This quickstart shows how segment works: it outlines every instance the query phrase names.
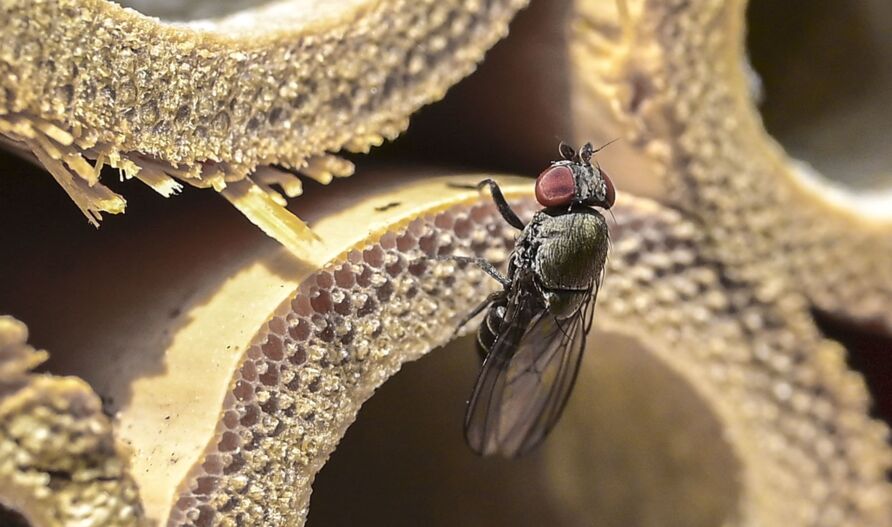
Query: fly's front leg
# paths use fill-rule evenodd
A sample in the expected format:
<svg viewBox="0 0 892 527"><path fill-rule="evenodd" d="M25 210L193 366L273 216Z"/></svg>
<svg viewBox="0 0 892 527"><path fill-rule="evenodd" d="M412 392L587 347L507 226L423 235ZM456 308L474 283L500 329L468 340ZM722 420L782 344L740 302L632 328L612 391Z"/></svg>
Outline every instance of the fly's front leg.
<svg viewBox="0 0 892 527"><path fill-rule="evenodd" d="M448 187L467 189L475 188L481 191L485 185L489 187L493 200L503 218L512 226L520 230L525 228L524 224L506 201L497 182L489 177L479 182L476 186L454 183L447 183Z"/></svg>
<svg viewBox="0 0 892 527"><path fill-rule="evenodd" d="M459 262L460 263L469 263L475 265L481 269L499 282L503 287L508 288L511 283L509 279L501 274L490 262L483 258L477 257L453 256L450 255L446 256L437 256L438 260Z"/></svg>
<svg viewBox="0 0 892 527"><path fill-rule="evenodd" d="M477 189L482 190L484 186L488 186L494 202L502 217L512 226L520 230L525 228L524 224L506 201L502 192L496 181L488 177L477 184Z"/></svg>

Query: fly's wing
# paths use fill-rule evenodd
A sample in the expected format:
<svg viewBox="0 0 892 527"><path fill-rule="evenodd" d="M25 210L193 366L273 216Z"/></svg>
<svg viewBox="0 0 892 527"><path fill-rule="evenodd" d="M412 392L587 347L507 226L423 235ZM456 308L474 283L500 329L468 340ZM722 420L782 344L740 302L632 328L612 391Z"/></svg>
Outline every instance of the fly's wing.
<svg viewBox="0 0 892 527"><path fill-rule="evenodd" d="M499 332L484 360L467 408L464 425L466 441L472 450L481 455L493 454L500 450L499 443L502 407L508 368L518 346L534 319L543 312L544 306L534 301L531 292L518 280L514 281Z"/></svg>
<svg viewBox="0 0 892 527"><path fill-rule="evenodd" d="M511 457L521 455L539 444L559 419L574 385L585 346L585 338L591 326L598 283L590 291L584 292L586 299L574 315L558 321L545 307L532 287L515 287L500 331L484 363L469 404L465 420L465 435L469 446L479 454L486 455L497 453Z"/></svg>

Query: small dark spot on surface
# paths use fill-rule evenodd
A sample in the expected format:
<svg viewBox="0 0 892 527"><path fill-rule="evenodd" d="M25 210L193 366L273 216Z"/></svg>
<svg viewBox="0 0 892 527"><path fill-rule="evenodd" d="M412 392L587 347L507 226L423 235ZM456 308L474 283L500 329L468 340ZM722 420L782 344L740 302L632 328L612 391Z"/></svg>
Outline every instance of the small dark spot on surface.
<svg viewBox="0 0 892 527"><path fill-rule="evenodd" d="M377 290L377 296L380 301L384 302L388 300L392 295L394 291L393 286L391 282L387 282L381 286Z"/></svg>
<svg viewBox="0 0 892 527"><path fill-rule="evenodd" d="M293 355L288 359L294 366L299 366L305 363L306 359L306 350L302 346L298 346L295 351Z"/></svg>
<svg viewBox="0 0 892 527"><path fill-rule="evenodd" d="M281 433L285 431L286 426L284 422L283 421L279 421L276 425L274 429L269 435L271 437L275 437L281 435Z"/></svg>
<svg viewBox="0 0 892 527"><path fill-rule="evenodd" d="M317 337L325 342L331 342L334 338L334 329L330 326L328 326L322 330L317 332Z"/></svg>
<svg viewBox="0 0 892 527"><path fill-rule="evenodd" d="M239 471L243 468L246 463L243 457L239 454L234 454L231 459L230 463L224 468L224 475L230 475Z"/></svg>
<svg viewBox="0 0 892 527"><path fill-rule="evenodd" d="M359 310L357 314L361 317L367 316L374 312L377 306L376 302L375 302L370 296Z"/></svg>
<svg viewBox="0 0 892 527"><path fill-rule="evenodd" d="M174 318L178 317L181 313L181 308L178 307L173 309L169 312L169 318L173 319Z"/></svg>
<svg viewBox="0 0 892 527"><path fill-rule="evenodd" d="M362 287L367 287L371 285L372 269L367 266L363 266L363 270L360 274L356 276L356 282Z"/></svg>
<svg viewBox="0 0 892 527"><path fill-rule="evenodd" d="M220 438L220 442L217 446L221 452L231 452L238 448L240 442L239 437L232 432L223 432L223 436Z"/></svg>
<svg viewBox="0 0 892 527"><path fill-rule="evenodd" d="M163 419L168 420L169 420L171 416L169 415L168 415Z"/></svg>
<svg viewBox="0 0 892 527"><path fill-rule="evenodd" d="M402 202L394 201L381 206L375 207L374 210L379 212L383 212L394 208L399 206L403 203Z"/></svg>
<svg viewBox="0 0 892 527"><path fill-rule="evenodd" d="M181 105L177 110L175 114L175 122L181 123L186 120L189 116L191 112L191 108L187 105Z"/></svg>
<svg viewBox="0 0 892 527"><path fill-rule="evenodd" d="M241 417L239 421L243 426L250 427L257 423L259 419L259 409L253 405L248 405L245 410L245 414Z"/></svg>
<svg viewBox="0 0 892 527"><path fill-rule="evenodd" d="M344 94L340 94L334 98L331 102L331 107L336 111L349 111L352 106L350 99Z"/></svg>
<svg viewBox="0 0 892 527"><path fill-rule="evenodd" d="M238 498L232 495L229 500L220 507L218 511L225 513L230 511L234 509L238 504Z"/></svg>
<svg viewBox="0 0 892 527"><path fill-rule="evenodd" d="M377 268L381 268L384 264L384 258L385 256L384 251L380 245L376 245L370 249L363 251L363 258L367 264L373 267Z"/></svg>
<svg viewBox="0 0 892 527"><path fill-rule="evenodd" d="M408 269L411 274L415 276L421 276L427 268L427 262L423 259L419 259L409 264Z"/></svg>
<svg viewBox="0 0 892 527"><path fill-rule="evenodd" d="M276 124L281 119L283 111L281 107L275 107L271 109L268 115L268 119L271 124Z"/></svg>
<svg viewBox="0 0 892 527"><path fill-rule="evenodd" d="M436 239L434 235L429 235L423 237L419 239L418 243L419 247L427 256L432 257L436 256L437 252Z"/></svg>
<svg viewBox="0 0 892 527"><path fill-rule="evenodd" d="M332 303L329 291L322 289L317 292L310 300L311 305L317 313L328 313L332 308Z"/></svg>
<svg viewBox="0 0 892 527"><path fill-rule="evenodd" d="M210 527L213 523L214 518L215 514L214 510L210 506L204 505L199 508L199 514L198 518L195 523L197 527Z"/></svg>
<svg viewBox="0 0 892 527"><path fill-rule="evenodd" d="M339 304L335 304L334 308L335 312L341 315L346 316L350 314L352 308L351 303L347 300L345 300Z"/></svg>
<svg viewBox="0 0 892 527"><path fill-rule="evenodd" d="M50 479L48 486L49 489L54 490L60 490L72 481L72 478L70 473L64 471L48 470L46 472Z"/></svg>
<svg viewBox="0 0 892 527"><path fill-rule="evenodd" d="M398 276L403 270L403 263L402 258L398 258L397 262L393 264L385 266L385 269L390 276L394 278Z"/></svg>
<svg viewBox="0 0 892 527"><path fill-rule="evenodd" d="M306 340L309 336L311 331L309 322L302 318L299 319L297 324L289 328L288 332L291 338L297 341L302 341Z"/></svg>
<svg viewBox="0 0 892 527"><path fill-rule="evenodd" d="M284 345L281 339L276 335L272 334L268 337L268 341L261 346L261 350L263 351L264 355L271 359L276 361L281 360L284 356Z"/></svg>
<svg viewBox="0 0 892 527"><path fill-rule="evenodd" d="M242 380L238 380L235 387L232 392L239 401L244 401L248 400L251 396L252 388L250 384Z"/></svg>

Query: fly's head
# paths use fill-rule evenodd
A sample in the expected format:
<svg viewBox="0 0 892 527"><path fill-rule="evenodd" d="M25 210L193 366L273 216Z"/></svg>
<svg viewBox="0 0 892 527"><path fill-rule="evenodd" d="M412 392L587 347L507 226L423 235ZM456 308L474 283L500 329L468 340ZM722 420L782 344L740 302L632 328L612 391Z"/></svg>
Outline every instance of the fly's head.
<svg viewBox="0 0 892 527"><path fill-rule="evenodd" d="M561 142L559 148L562 160L554 162L538 176L535 188L536 199L543 207L558 207L578 205L599 207L605 209L611 208L615 200L615 188L609 176L595 162L594 166L591 161L593 155L604 147L594 149L591 143L587 143L577 152L571 147Z"/></svg>

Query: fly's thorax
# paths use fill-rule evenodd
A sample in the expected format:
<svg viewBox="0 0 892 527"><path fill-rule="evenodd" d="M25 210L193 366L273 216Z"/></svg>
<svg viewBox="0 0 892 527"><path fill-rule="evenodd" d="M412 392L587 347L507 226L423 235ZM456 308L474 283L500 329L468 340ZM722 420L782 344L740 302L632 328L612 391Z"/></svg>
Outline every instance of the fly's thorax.
<svg viewBox="0 0 892 527"><path fill-rule="evenodd" d="M593 209L587 208L581 208L568 211L543 210L536 214L532 222L536 224L534 237L530 241L534 246L533 269L536 274L538 283L544 292L554 291L587 290L600 275L605 264L608 247L608 231L606 221L602 215Z"/></svg>

